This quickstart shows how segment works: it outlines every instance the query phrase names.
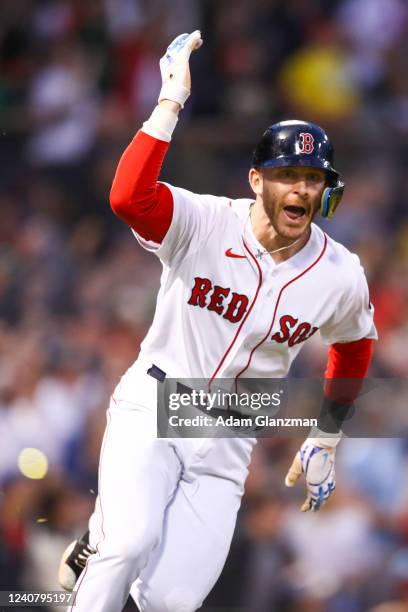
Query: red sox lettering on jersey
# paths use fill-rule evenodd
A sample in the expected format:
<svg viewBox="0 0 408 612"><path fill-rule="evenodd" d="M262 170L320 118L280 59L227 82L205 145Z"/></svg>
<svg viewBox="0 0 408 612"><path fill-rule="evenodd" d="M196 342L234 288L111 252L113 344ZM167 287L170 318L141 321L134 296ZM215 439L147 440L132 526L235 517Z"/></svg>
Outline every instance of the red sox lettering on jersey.
<svg viewBox="0 0 408 612"><path fill-rule="evenodd" d="M170 186L174 202L172 223L160 246L136 236L141 244L158 255L164 266L154 321L141 347L144 354L171 376L207 378L210 371L213 377L285 377L291 363L305 342L319 330L324 343L347 342L369 336L373 327L372 312L368 307L368 290L364 274L356 256L327 236L312 223L310 239L303 249L283 263L275 264L271 256L257 257L258 251L265 251L255 237L248 221L251 199L230 200L220 197L194 194L186 190ZM314 145L306 136L303 140L305 150Z"/></svg>
<svg viewBox="0 0 408 612"><path fill-rule="evenodd" d="M195 281L188 304L195 306L200 306L221 315L226 319L232 323L236 323L240 321L247 309L249 299L246 295L232 292L230 288L225 288L217 285L213 286L211 279L196 277ZM224 301L231 293L227 306L225 306ZM206 298L209 293L210 297L208 304Z"/></svg>
<svg viewBox="0 0 408 612"><path fill-rule="evenodd" d="M205 308L215 313L234 324L238 323L243 317L247 309L249 299L246 295L234 292L229 288L221 287L212 283L210 279L205 278L195 277L193 286L188 304ZM290 347L305 341L313 335L319 328L307 322L303 322L299 323L298 319L290 315L284 315L279 319L280 331L275 333L271 339L276 342L281 343L287 342Z"/></svg>
<svg viewBox="0 0 408 612"><path fill-rule="evenodd" d="M302 322L298 324L298 319L290 315L285 315L280 318L280 332L276 332L272 337L273 341L280 343L288 342L288 346L291 347L307 340L318 330L318 326L313 326L307 322Z"/></svg>

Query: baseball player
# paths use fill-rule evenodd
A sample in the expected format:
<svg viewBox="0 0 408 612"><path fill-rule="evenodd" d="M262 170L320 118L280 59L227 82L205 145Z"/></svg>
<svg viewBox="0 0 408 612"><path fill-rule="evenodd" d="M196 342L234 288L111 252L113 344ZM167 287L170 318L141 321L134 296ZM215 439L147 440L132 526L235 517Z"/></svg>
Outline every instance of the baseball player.
<svg viewBox="0 0 408 612"><path fill-rule="evenodd" d="M363 379L369 366L375 332L365 276L357 258L311 222L318 211L331 218L342 196L343 184L333 165L332 145L321 127L301 121L283 121L268 128L256 147L248 180L255 196L247 200L196 194L158 181L160 170L181 110L190 93L189 55L203 44L199 30L175 39L160 62L162 86L157 107L122 155L111 190L111 205L115 213L130 226L139 244L159 257L163 268L155 315L137 360L122 377L111 398L100 458L98 497L88 533L65 551L59 572L63 587L76 590L76 612L120 612L130 592L142 612L192 612L198 609L218 579L229 550L255 440L251 438L158 439L156 435L156 391L167 378L284 378L303 344L318 331L329 348L326 377ZM303 444L286 476L286 485L293 486L302 473L306 476L307 496L301 510L318 510L334 490L334 457L340 434L316 430Z"/></svg>

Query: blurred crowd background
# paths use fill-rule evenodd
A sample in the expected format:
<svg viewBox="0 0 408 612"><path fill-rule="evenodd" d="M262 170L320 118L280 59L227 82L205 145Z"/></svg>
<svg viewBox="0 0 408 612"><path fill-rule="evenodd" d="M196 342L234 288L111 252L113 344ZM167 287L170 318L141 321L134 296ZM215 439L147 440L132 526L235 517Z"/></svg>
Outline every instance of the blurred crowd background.
<svg viewBox="0 0 408 612"><path fill-rule="evenodd" d="M346 181L345 197L334 221L321 223L325 230L359 255L368 276L380 339L371 372L376 377L407 377L408 307L408 6L405 0L47 0L1 0L0 13L0 590L55 589L58 560L65 545L84 530L95 499L99 447L109 395L119 378L135 358L152 317L160 272L159 262L139 247L128 229L111 212L107 198L119 155L154 107L160 86L159 60L169 42L179 33L200 28L206 45L192 58L193 93L183 112L161 178L194 191L248 198L247 174L253 147L267 125L277 120L293 117L316 121L328 130L336 147L336 165ZM300 440L267 440L257 446L230 558L204 610L242 609L246 612L399 612L408 609L408 443L403 439L345 440L338 451L337 492L318 515L299 515L303 492L284 490L283 477ZM322 376L327 351L314 335L294 367L295 376ZM49 460L49 471L43 479L27 479L18 471L18 454L26 447L40 448Z"/></svg>

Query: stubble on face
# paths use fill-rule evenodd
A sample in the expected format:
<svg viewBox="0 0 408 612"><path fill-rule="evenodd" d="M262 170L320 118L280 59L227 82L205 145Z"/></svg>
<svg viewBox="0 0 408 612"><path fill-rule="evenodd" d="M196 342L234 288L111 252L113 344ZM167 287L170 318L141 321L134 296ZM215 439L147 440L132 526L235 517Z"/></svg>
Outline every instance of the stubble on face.
<svg viewBox="0 0 408 612"><path fill-rule="evenodd" d="M296 240L307 233L319 207L319 203L316 198L315 201L311 201L310 197L304 198L292 198L288 201L280 197L274 191L273 187L264 183L262 193L263 207L266 216L277 237L283 240ZM289 219L285 213L284 208L289 205L295 206L299 205L305 208L305 212L301 219L296 221Z"/></svg>

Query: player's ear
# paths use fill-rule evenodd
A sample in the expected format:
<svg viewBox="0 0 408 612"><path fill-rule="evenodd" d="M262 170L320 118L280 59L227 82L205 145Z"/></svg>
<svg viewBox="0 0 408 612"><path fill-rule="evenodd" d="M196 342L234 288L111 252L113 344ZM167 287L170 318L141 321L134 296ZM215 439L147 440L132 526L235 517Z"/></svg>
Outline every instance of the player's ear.
<svg viewBox="0 0 408 612"><path fill-rule="evenodd" d="M262 194L263 182L263 177L261 172L257 169L252 167L249 172L249 183L253 191L256 195L260 195Z"/></svg>

